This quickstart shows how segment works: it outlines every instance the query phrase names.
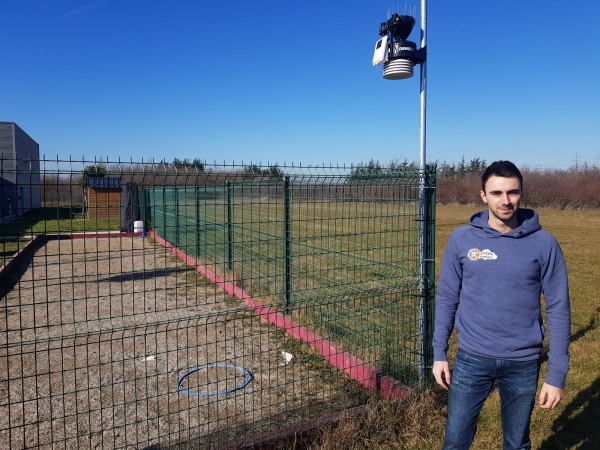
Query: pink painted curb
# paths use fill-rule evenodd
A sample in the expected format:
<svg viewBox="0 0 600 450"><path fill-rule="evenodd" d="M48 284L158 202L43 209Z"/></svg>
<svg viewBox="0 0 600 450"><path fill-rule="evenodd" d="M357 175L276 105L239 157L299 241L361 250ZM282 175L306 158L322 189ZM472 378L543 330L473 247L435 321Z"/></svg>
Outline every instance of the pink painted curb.
<svg viewBox="0 0 600 450"><path fill-rule="evenodd" d="M248 307L260 316L266 318L269 322L285 331L288 335L307 342L309 346L318 350L324 358L334 366L341 370L369 390L379 392L385 399L399 399L406 398L410 393L410 388L389 376L383 375L363 361L352 354L342 350L324 338L286 317L281 313L274 310L248 295L244 290L214 273L152 231L146 233L178 257L228 293L244 301Z"/></svg>

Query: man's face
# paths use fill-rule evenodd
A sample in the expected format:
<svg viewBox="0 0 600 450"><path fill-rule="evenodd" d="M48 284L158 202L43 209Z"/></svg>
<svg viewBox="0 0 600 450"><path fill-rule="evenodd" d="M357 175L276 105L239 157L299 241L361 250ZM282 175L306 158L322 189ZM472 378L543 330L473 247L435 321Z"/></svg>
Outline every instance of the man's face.
<svg viewBox="0 0 600 450"><path fill-rule="evenodd" d="M488 206L492 220L494 218L505 224L513 226L512 228L516 227L516 212L519 207L521 196L521 186L517 177L509 178L492 175L487 181L485 185L485 191L480 192L481 198Z"/></svg>

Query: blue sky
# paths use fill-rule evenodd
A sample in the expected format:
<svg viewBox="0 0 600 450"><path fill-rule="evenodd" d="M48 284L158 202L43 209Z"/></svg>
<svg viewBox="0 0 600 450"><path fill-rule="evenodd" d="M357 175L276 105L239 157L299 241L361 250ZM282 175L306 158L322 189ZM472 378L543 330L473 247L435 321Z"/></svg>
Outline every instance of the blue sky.
<svg viewBox="0 0 600 450"><path fill-rule="evenodd" d="M380 24L399 3L379 0L230 1L182 0L17 0L3 4L0 28L3 38L0 108L0 121L14 121L39 143L45 157L143 161L182 158L232 163L253 162L288 164L357 163L374 159L385 163L395 159L419 159L419 75L404 81L383 80L381 66L373 67L371 62ZM600 2L594 0L570 1L540 0L428 1L427 159L431 160L510 159L520 165L566 168L576 161L600 164L600 50ZM417 26L409 38L419 44L420 3L417 7Z"/></svg>

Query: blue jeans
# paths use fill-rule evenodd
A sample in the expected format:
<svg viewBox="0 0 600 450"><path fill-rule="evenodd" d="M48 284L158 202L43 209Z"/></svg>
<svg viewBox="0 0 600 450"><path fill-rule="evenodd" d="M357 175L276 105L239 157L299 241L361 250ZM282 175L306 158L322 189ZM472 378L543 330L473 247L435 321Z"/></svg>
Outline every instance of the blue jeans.
<svg viewBox="0 0 600 450"><path fill-rule="evenodd" d="M503 449L531 449L529 434L530 422L536 395L540 363L539 359L528 361L514 361L484 357L459 349L454 364L448 398L448 418L443 450L457 449L464 450L469 449L475 435L479 413L492 388L494 380L496 380L500 396L503 439Z"/></svg>

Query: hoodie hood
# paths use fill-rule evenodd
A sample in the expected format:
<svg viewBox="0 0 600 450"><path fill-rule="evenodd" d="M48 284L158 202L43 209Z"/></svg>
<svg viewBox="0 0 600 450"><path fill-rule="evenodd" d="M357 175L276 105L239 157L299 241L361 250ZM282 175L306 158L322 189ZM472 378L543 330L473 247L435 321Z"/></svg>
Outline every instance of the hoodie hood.
<svg viewBox="0 0 600 450"><path fill-rule="evenodd" d="M503 234L489 226L488 222L489 216L489 210L485 210L477 213L471 216L469 223L472 226L480 229L486 233L500 237L520 238L534 233L542 228L539 222L538 214L534 211L530 209L517 209L517 218L519 226L513 230Z"/></svg>

